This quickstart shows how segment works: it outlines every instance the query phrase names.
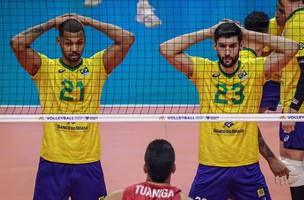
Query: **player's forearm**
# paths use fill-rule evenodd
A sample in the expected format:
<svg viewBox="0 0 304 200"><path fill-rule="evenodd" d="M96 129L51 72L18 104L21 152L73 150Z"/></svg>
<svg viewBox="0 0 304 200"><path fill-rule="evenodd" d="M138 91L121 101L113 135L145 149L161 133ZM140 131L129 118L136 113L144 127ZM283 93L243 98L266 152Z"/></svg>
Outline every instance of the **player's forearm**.
<svg viewBox="0 0 304 200"><path fill-rule="evenodd" d="M44 33L54 27L55 27L55 21L53 20L48 21L48 22L37 25L26 30L20 33L11 39L11 43L12 47L21 48L26 48L30 46L34 41Z"/></svg>
<svg viewBox="0 0 304 200"><path fill-rule="evenodd" d="M104 33L116 43L121 44L132 44L134 41L134 37L132 33L120 27L110 24L101 22L93 19L88 19L90 20L86 20L88 25Z"/></svg>
<svg viewBox="0 0 304 200"><path fill-rule="evenodd" d="M264 139L259 129L258 130L258 135L259 149L260 153L267 162L269 162L276 157L275 156L274 154L264 140Z"/></svg>
<svg viewBox="0 0 304 200"><path fill-rule="evenodd" d="M299 49L299 45L298 43L294 41L281 36L276 36L268 34L260 33L246 30L245 32L244 30L244 37L248 40L263 44L269 46L272 50L280 53L284 53L286 57L292 57L296 54Z"/></svg>
<svg viewBox="0 0 304 200"><path fill-rule="evenodd" d="M199 31L191 33L176 37L161 44L160 49L163 55L170 56L168 57L173 56L182 52L189 48L191 46L197 43L206 39L212 38L212 31L209 29L204 29Z"/></svg>

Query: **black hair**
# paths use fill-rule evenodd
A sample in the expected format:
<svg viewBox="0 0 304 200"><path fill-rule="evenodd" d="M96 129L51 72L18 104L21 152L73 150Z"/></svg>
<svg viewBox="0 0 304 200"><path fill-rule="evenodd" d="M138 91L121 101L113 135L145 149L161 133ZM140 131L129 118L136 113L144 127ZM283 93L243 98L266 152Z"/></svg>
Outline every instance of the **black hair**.
<svg viewBox="0 0 304 200"><path fill-rule="evenodd" d="M220 24L216 29L214 33L214 40L216 44L218 40L221 37L228 38L236 36L238 37L238 41L241 42L242 40L242 32L239 26L238 26L234 23L230 22L227 22Z"/></svg>
<svg viewBox="0 0 304 200"><path fill-rule="evenodd" d="M268 33L269 25L269 19L267 14L263 12L253 11L255 12L250 13L245 19L244 27L245 29L254 31L264 33Z"/></svg>
<svg viewBox="0 0 304 200"><path fill-rule="evenodd" d="M84 28L83 26L78 20L74 19L69 19L63 22L59 25L59 36L62 37L63 37L63 34L66 30L66 32L77 33L81 31L83 31L84 34Z"/></svg>
<svg viewBox="0 0 304 200"><path fill-rule="evenodd" d="M171 175L173 167L175 163L175 153L173 148L171 144L167 141L163 139L156 139L149 144L146 150L145 157L145 163L147 167L147 172L152 181L157 183L161 183L165 182L167 178Z"/></svg>

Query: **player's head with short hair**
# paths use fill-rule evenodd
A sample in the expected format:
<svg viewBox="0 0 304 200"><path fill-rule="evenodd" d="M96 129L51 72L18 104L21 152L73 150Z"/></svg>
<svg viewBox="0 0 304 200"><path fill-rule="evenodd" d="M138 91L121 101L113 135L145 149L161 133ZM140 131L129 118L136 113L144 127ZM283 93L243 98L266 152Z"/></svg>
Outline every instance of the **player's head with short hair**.
<svg viewBox="0 0 304 200"><path fill-rule="evenodd" d="M145 153L145 164L144 169L151 181L158 183L163 183L171 180L167 180L170 178L171 174L175 172L175 153L173 148L171 144L167 141L163 139L157 139L153 141L148 145L148 146Z"/></svg>
<svg viewBox="0 0 304 200"><path fill-rule="evenodd" d="M232 22L226 22L219 25L214 32L214 41L215 43L214 48L217 52L219 60L222 66L228 68L235 66L238 60L239 56L239 52L242 48L242 36L243 38L242 32L239 26Z"/></svg>
<svg viewBox="0 0 304 200"><path fill-rule="evenodd" d="M62 37L64 36L64 32L77 33L82 32L80 31L84 32L84 28L82 23L75 19L71 18L71 19L66 20L60 24L58 30L59 28L59 36Z"/></svg>
<svg viewBox="0 0 304 200"><path fill-rule="evenodd" d="M245 29L257 32L266 33L268 33L269 29L269 19L267 14L263 12L255 11L251 13L245 18L244 27Z"/></svg>
<svg viewBox="0 0 304 200"><path fill-rule="evenodd" d="M85 33L83 24L76 19L71 18L66 20L59 25L59 36L57 39L57 41L61 48L62 52L64 58L71 62L76 62L80 60L85 46Z"/></svg>

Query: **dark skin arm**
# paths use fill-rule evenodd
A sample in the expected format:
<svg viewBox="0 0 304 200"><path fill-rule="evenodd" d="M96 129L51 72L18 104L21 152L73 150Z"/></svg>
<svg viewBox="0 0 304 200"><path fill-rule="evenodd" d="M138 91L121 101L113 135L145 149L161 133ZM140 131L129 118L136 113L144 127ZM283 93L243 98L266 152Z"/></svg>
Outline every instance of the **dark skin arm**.
<svg viewBox="0 0 304 200"><path fill-rule="evenodd" d="M268 163L271 170L276 177L279 176L279 177L286 176L288 179L289 175L289 171L285 164L280 161L275 155L266 143L259 129L258 134L259 149L260 153Z"/></svg>
<svg viewBox="0 0 304 200"><path fill-rule="evenodd" d="M53 28L57 27L64 21L71 17L68 15L63 15L50 20L46 22L30 28L20 33L12 38L10 42L13 51L22 67L31 75L34 76L38 71L41 65L41 60L39 55L38 54L31 46L34 41L44 33Z"/></svg>
<svg viewBox="0 0 304 200"><path fill-rule="evenodd" d="M90 26L100 31L106 35L115 42L112 45L108 47L103 55L103 62L106 70L109 75L117 65L118 66L123 60L124 59L135 40L135 38L132 33L120 27L110 24L98 21L97 20L79 15L71 15L74 17L79 20L82 24L86 26Z"/></svg>

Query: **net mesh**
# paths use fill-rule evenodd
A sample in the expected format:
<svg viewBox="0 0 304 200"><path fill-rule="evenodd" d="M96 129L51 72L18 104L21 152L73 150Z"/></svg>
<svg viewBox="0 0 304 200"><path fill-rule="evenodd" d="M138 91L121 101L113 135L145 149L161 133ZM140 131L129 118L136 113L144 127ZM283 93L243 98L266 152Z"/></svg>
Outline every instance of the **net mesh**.
<svg viewBox="0 0 304 200"><path fill-rule="evenodd" d="M65 0L59 1L35 0L1 0L0 5L0 56L0 114L14 116L42 114L43 103L39 101L39 95L36 84L18 62L10 46L10 39L28 28L45 22L51 19L66 13L74 13L119 26L133 33L135 41L122 63L118 65L108 77L102 89L99 112L74 112L78 114L100 114L104 115L113 114L181 114L194 115L200 113L199 96L197 88L193 82L177 70L162 57L159 51L161 43L177 36L212 26L225 18L232 19L242 23L247 15L253 11L263 11L271 18L275 16L277 0L257 0L253 1L231 0L212 0L208 1L194 0L183 1L179 0L152 0L148 1L124 0L108 0L98 1L92 0L80 1ZM57 43L58 31L52 28L34 41L31 46L36 51L52 58L60 58L62 54L60 47ZM112 40L105 34L89 26L85 26L86 42L83 57L89 57L113 44ZM206 40L190 47L186 52L190 55L203 57L212 60L218 60L217 53L213 50L213 40ZM73 110L63 110L64 105L57 114L73 114ZM75 95L80 95L81 89L74 85ZM67 86L62 84L62 89L52 92L60 94ZM284 117L271 113L274 119L284 119ZM65 90L66 96L73 95L71 91ZM239 114L236 108L229 114ZM77 103L81 106L86 107L81 101ZM45 112L44 114L56 114L55 112ZM55 101L53 98L48 101ZM220 110L216 113L221 114Z"/></svg>

